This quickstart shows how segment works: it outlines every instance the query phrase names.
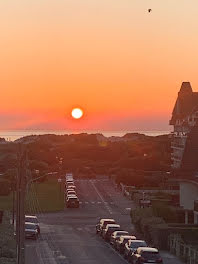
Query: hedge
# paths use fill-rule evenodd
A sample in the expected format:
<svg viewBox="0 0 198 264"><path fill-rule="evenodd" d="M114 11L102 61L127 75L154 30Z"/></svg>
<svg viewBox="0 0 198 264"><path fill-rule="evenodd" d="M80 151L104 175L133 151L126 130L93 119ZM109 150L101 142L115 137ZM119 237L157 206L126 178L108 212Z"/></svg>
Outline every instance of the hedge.
<svg viewBox="0 0 198 264"><path fill-rule="evenodd" d="M8 180L0 180L0 196L8 196L10 193L11 188L10 183Z"/></svg>

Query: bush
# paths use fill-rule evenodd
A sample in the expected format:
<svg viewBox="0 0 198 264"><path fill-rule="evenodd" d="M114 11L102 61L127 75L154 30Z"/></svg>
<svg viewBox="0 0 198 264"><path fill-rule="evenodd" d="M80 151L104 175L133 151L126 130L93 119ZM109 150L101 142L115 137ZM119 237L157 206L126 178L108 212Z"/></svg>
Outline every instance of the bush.
<svg viewBox="0 0 198 264"><path fill-rule="evenodd" d="M164 239L162 239L161 234L159 230L163 230L168 228L168 227L163 219L164 218L154 216L152 208L136 208L138 209L131 210L131 218L132 222L135 226L136 230L142 233L144 237L144 238L150 245L155 246L161 248L165 248L167 247L168 239L167 232L163 232ZM163 242L160 241L163 240Z"/></svg>
<svg viewBox="0 0 198 264"><path fill-rule="evenodd" d="M8 196L10 193L11 188L10 183L8 180L0 180L0 196Z"/></svg>
<svg viewBox="0 0 198 264"><path fill-rule="evenodd" d="M153 227L155 227L161 225L161 226L165 224L165 222L162 218L158 217L150 216L152 217L142 218L140 222L141 230L142 234L143 232L144 237L147 242L152 244L154 243L153 234Z"/></svg>
<svg viewBox="0 0 198 264"><path fill-rule="evenodd" d="M1 233L0 240L0 263L8 263L14 263L16 256L16 242L14 236L14 232L13 227L10 223L10 219L9 214L8 212L4 212L3 220L1 225L0 226L0 235ZM9 259L10 261L8 262L3 262L4 258ZM11 262L11 258L12 259L14 260Z"/></svg>

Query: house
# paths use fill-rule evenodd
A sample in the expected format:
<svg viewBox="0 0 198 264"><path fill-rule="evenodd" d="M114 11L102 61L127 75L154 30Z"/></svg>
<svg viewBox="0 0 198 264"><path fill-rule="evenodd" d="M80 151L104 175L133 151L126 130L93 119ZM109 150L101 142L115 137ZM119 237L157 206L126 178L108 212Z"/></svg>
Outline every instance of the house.
<svg viewBox="0 0 198 264"><path fill-rule="evenodd" d="M180 206L185 209L185 222L188 223L188 219L189 213L193 211L194 215L194 223L198 223L198 180L198 92L193 92L190 82L183 82L180 90L173 110L172 117L169 124L174 126L174 130L172 134L172 145L171 143L172 151L172 166L173 174L178 178L180 185Z"/></svg>

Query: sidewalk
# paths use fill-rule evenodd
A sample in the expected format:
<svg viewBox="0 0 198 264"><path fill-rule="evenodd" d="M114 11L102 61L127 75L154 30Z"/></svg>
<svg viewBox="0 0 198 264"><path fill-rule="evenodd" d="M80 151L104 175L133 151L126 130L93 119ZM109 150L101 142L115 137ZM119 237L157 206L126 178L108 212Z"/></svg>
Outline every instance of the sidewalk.
<svg viewBox="0 0 198 264"><path fill-rule="evenodd" d="M160 251L160 253L164 262L164 264L184 264L184 262L183 262L174 255L166 251Z"/></svg>

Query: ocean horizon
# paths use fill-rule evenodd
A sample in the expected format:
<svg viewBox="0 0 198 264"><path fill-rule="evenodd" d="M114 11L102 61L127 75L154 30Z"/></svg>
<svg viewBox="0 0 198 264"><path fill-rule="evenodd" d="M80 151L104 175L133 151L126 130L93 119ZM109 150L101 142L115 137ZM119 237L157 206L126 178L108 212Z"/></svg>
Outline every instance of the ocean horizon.
<svg viewBox="0 0 198 264"><path fill-rule="evenodd" d="M0 131L0 138L5 138L5 140L10 141L14 141L18 139L26 136L37 135L53 134L57 135L72 134L78 134L83 133L94 134L98 133L102 134L107 137L116 136L121 137L128 133L137 133L144 134L150 136L157 136L162 135L169 134L172 132L169 130L154 130L150 131L142 130L135 130L117 131L113 131L93 130L83 130L79 131L63 130L4 130Z"/></svg>

